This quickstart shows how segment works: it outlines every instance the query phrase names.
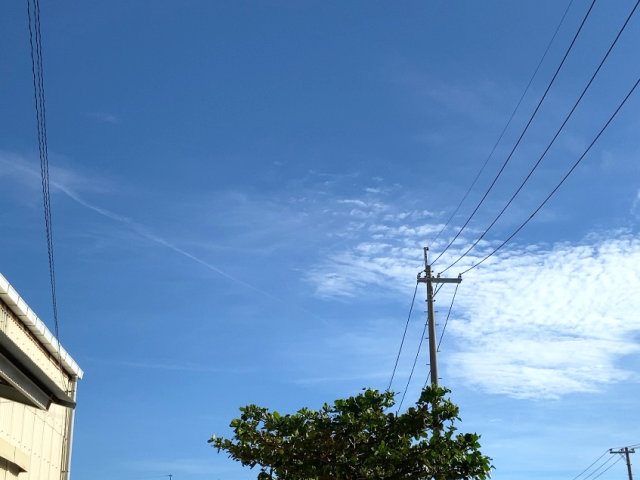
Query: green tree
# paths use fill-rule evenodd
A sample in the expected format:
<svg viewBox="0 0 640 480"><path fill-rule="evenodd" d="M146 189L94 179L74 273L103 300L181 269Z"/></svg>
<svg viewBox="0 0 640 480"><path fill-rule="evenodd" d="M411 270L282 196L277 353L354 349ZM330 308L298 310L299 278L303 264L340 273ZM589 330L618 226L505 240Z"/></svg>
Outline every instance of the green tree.
<svg viewBox="0 0 640 480"><path fill-rule="evenodd" d="M292 415L283 415L255 405L240 408L241 416L230 423L234 433L233 439L211 437L209 441L219 452L223 450L244 466L259 467L258 480L268 480L274 477L283 480L433 479L441 480L490 478L491 459L481 454L478 434L457 434L455 425L460 410L445 396L450 390L429 386L423 390L417 404L401 414L387 413L394 404L394 392L381 392L369 389L356 396L335 401L333 405L326 404L319 410L302 409Z"/></svg>

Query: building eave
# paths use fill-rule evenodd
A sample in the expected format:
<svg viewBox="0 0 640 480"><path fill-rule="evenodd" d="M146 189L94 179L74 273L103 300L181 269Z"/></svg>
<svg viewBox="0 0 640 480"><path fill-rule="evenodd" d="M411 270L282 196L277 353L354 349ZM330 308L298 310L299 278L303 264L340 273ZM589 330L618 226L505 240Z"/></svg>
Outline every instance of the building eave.
<svg viewBox="0 0 640 480"><path fill-rule="evenodd" d="M64 371L71 376L75 376L80 380L83 376L84 372L63 347L43 322L28 305L1 273L0 275L0 298L9 308L13 313L38 340L43 347L57 360L59 359Z"/></svg>

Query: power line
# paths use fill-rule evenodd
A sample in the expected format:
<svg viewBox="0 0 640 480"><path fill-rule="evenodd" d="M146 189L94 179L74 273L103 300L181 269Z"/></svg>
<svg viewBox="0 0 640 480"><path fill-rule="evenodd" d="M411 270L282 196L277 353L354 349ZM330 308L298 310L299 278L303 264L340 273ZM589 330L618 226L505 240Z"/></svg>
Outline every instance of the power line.
<svg viewBox="0 0 640 480"><path fill-rule="evenodd" d="M456 296L459 286L459 284L457 284L451 302L449 309L440 338L438 343L437 350L439 351L448 323L452 309Z"/></svg>
<svg viewBox="0 0 640 480"><path fill-rule="evenodd" d="M55 336L58 341L59 335L54 256L51 208L50 200L49 177L48 146L47 138L43 64L42 59L42 49L39 0L27 0L27 6L30 46L36 115L36 121L40 162L47 247L50 277ZM31 6L33 2L33 13Z"/></svg>
<svg viewBox="0 0 640 480"><path fill-rule="evenodd" d="M39 0L27 0L27 8L29 35L30 50L32 69L36 118L42 189L46 238L54 324L54 332L57 343L58 365L62 384L69 394L69 384L63 372L61 353L61 345L59 339L59 329L56 288L51 206L50 198L49 175L48 146L46 124L46 115L43 65L42 58L42 48ZM66 414L63 429L66 433L68 417ZM33 2L33 14L31 6Z"/></svg>
<svg viewBox="0 0 640 480"><path fill-rule="evenodd" d="M603 471L592 479L593 480L595 480L605 473L616 464L623 459L622 458L621 455L616 461Z"/></svg>
<svg viewBox="0 0 640 480"><path fill-rule="evenodd" d="M389 384L386 390L390 390L396 371L401 353L403 347L411 316L416 296L419 283L417 281L416 284L408 316L403 334L397 357L395 363Z"/></svg>
<svg viewBox="0 0 640 480"><path fill-rule="evenodd" d="M456 208L442 228L428 246L432 246L436 242L455 216L477 182L498 146L516 114L529 89L549 51L561 27L574 0L570 0L569 4L565 10L563 15L540 60L516 106L510 116L505 126L477 175Z"/></svg>
<svg viewBox="0 0 640 480"><path fill-rule="evenodd" d="M591 464L581 472L575 477L571 480L576 480L582 475L586 472L609 452L609 450L604 450L606 451Z"/></svg>
<svg viewBox="0 0 640 480"><path fill-rule="evenodd" d="M600 131L584 152L578 159L567 173L546 198L528 218L525 222L520 225L511 235L489 254L484 257L480 261L460 274L463 275L479 266L505 246L510 240L526 226L529 222L542 208L557 191L580 163L584 158L621 109L640 83L640 78L639 78Z"/></svg>
<svg viewBox="0 0 640 480"><path fill-rule="evenodd" d="M412 367L407 383L398 408L398 412L401 408L403 403L409 387L421 349L422 344L425 336L429 321L427 320L424 325L417 351Z"/></svg>
<svg viewBox="0 0 640 480"><path fill-rule="evenodd" d="M529 173L504 207L482 234L460 257L441 272L442 274L454 266L468 254L478 244L501 217L531 177L554 143L566 125L592 84L631 19L640 3L640 0L638 0L603 58L579 97L550 142Z"/></svg>
<svg viewBox="0 0 640 480"><path fill-rule="evenodd" d="M596 0L592 0L591 4L570 44L544 93L511 151L493 181L472 213L454 237L433 262L434 265L453 244L464 230L475 215L491 191L515 152L540 108L557 77L574 45L586 22L594 6Z"/></svg>
<svg viewBox="0 0 640 480"><path fill-rule="evenodd" d="M627 445L620 447L616 447L613 449L618 449L618 450L626 448L633 448L640 447L640 444L635 444L633 445Z"/></svg>
<svg viewBox="0 0 640 480"><path fill-rule="evenodd" d="M614 458L613 456L603 463L590 474L586 476L583 480L586 480L592 476L610 462ZM609 469L607 468L602 472L594 478L594 479L601 475ZM610 469L617 461L609 467ZM620 459L619 457L618 462Z"/></svg>

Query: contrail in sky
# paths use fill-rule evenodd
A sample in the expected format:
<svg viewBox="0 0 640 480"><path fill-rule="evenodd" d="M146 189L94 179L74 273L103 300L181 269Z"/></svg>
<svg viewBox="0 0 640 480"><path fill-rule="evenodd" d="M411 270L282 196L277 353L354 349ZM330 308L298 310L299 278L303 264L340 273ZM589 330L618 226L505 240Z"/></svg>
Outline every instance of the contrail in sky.
<svg viewBox="0 0 640 480"><path fill-rule="evenodd" d="M208 262L199 258L175 245L161 237L149 232L146 227L134 221L129 218L115 213L92 204L78 196L75 192L64 185L56 182L52 182L53 185L72 199L81 205L102 215L113 220L126 225L140 235L154 242L164 246L200 264L226 278L279 302L284 303L282 300L239 279L231 275Z"/></svg>
<svg viewBox="0 0 640 480"><path fill-rule="evenodd" d="M147 228L127 217L115 213L92 204L83 199L65 185L52 181L51 184L67 195L71 199L83 206L117 222L124 224L141 236L170 249L217 273L222 276L228 279L275 301L286 306L292 307L323 322L326 326L333 327L327 320L308 310L285 301L269 293L259 289L231 275L212 264L186 251L163 238L149 232Z"/></svg>
<svg viewBox="0 0 640 480"><path fill-rule="evenodd" d="M129 218L93 204L80 197L75 191L63 182L57 181L54 177L51 181L51 185L79 204L103 216L126 226L139 235L153 242L168 248L181 255L232 281L288 307L296 309L321 321L328 327L334 328L327 320L304 308L283 300L248 283L235 277L214 265L181 248L167 240L149 231L147 227ZM3 167L0 171L0 176L4 174L14 176L28 184L39 181L39 171L21 156L0 151L0 163ZM60 173L64 173L63 169L55 169Z"/></svg>

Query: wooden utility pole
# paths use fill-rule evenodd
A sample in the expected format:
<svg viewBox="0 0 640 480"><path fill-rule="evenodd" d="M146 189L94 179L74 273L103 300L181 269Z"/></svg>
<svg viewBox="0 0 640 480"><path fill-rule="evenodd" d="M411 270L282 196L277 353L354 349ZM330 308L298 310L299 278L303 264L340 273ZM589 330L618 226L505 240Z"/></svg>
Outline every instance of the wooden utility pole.
<svg viewBox="0 0 640 480"><path fill-rule="evenodd" d="M433 283L454 283L459 284L462 280L460 275L458 278L442 278L439 276L433 278L431 266L428 262L428 247L424 247L424 254L425 270L419 273L417 280L420 283L426 283L427 295L428 323L429 346L430 356L430 370L431 382L433 386L438 387L437 349L434 305L434 300ZM425 275L421 276L423 272Z"/></svg>
<svg viewBox="0 0 640 480"><path fill-rule="evenodd" d="M619 450L610 449L610 453L613 454L625 454L629 480L633 480L630 458L629 454L631 453L635 453L635 449L630 449L627 447L625 447Z"/></svg>

